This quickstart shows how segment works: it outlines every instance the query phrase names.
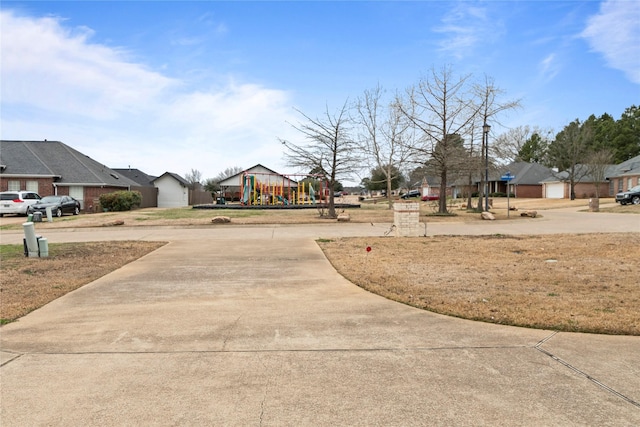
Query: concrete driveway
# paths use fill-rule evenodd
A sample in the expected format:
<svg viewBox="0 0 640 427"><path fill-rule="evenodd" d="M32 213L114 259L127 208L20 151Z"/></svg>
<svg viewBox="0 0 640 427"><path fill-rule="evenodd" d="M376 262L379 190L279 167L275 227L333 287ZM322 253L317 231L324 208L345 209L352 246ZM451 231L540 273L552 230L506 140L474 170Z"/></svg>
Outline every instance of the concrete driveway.
<svg viewBox="0 0 640 427"><path fill-rule="evenodd" d="M314 238L350 235L383 235L388 225L337 224L322 226L268 226L177 229L136 227L131 229L47 230L48 241L120 239L168 240L170 244L0 329L1 358L1 418L3 426L57 425L154 425L297 426L302 425L383 426L464 425L640 425L640 338L564 333L491 325L437 315L395 303L361 290L337 274L314 242ZM434 225L427 228L432 234L480 234L473 225ZM567 228L565 213L559 211L557 219L545 212L546 231ZM582 229L591 219L571 212L570 226ZM634 227L633 215L618 215L615 227L628 220L626 227ZM2 242L21 241L20 233L2 233ZM530 221L529 234L543 222ZM603 222L590 231L608 231ZM525 234L526 230L513 230L501 233Z"/></svg>

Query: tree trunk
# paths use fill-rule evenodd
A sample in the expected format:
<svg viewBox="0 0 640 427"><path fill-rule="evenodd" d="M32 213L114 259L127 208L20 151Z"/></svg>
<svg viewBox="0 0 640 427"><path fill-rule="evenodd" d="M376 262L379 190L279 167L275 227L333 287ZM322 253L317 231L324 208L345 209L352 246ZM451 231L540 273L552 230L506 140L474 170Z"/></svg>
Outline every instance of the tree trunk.
<svg viewBox="0 0 640 427"><path fill-rule="evenodd" d="M447 209L446 197L447 197L446 191L447 187L447 173L444 169L441 173L440 191L439 198L439 208L438 213L444 214L448 212Z"/></svg>

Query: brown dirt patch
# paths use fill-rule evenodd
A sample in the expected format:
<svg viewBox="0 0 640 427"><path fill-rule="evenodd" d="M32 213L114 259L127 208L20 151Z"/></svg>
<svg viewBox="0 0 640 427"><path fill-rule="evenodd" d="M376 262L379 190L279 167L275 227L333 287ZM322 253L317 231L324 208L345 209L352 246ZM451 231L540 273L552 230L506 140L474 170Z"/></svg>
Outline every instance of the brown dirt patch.
<svg viewBox="0 0 640 427"><path fill-rule="evenodd" d="M115 270L164 245L163 242L120 241L100 243L78 243L50 244L50 258L27 258L18 251L7 252L3 249L8 246L3 244L2 260L0 267L2 278L0 286L0 318L3 323L17 319L57 298Z"/></svg>
<svg viewBox="0 0 640 427"><path fill-rule="evenodd" d="M422 238L347 238L318 243L329 260L342 275L362 288L391 299L442 314L495 323L547 329L612 334L640 335L640 287L638 283L639 260L637 250L637 234L564 235L515 237L511 236L441 236Z"/></svg>

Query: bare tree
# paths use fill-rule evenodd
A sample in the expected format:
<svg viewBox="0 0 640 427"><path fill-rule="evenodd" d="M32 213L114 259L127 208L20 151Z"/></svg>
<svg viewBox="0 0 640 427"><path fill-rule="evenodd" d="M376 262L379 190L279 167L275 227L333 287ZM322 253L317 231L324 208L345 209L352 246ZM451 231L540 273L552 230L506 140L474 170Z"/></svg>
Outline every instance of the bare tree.
<svg viewBox="0 0 640 427"><path fill-rule="evenodd" d="M567 174L566 179L570 185L570 200L576 199L575 190L575 185L585 176L589 173L588 168L579 165L585 162L590 153L590 149L593 138L593 134L592 129L588 122L582 123L577 119L568 125L560 132L556 136L555 140L549 145L549 152L550 160L553 164L560 171Z"/></svg>
<svg viewBox="0 0 640 427"><path fill-rule="evenodd" d="M373 89L365 91L362 97L358 99L355 105L355 111L356 115L355 122L360 125L359 145L365 156L365 160L369 166L369 170L378 170L382 172L388 201L388 207L392 210L392 183L398 180L403 166L410 156L409 129L410 123L402 113L396 102L383 105L383 91L379 85ZM379 182L370 182L375 185Z"/></svg>
<svg viewBox="0 0 640 427"><path fill-rule="evenodd" d="M313 119L296 109L304 117L305 122L292 126L303 135L306 140L306 144L295 144L290 141L279 139L286 148L285 156L289 165L295 167L309 171L314 170L323 174L328 183L329 189L328 217L333 218L337 217L334 200L334 187L340 178L348 178L359 163L357 147L350 134L350 121L348 114L347 101L333 115L326 107L324 117Z"/></svg>
<svg viewBox="0 0 640 427"><path fill-rule="evenodd" d="M608 169L612 166L614 156L612 151L608 149L603 149L592 153L587 156L586 166L595 184L596 199L600 199L600 184L605 181Z"/></svg>
<svg viewBox="0 0 640 427"><path fill-rule="evenodd" d="M191 169L191 172L186 173L185 175L185 179L189 184L189 188L193 190L197 187L196 186L200 184L202 179L202 173L196 169Z"/></svg>
<svg viewBox="0 0 640 427"><path fill-rule="evenodd" d="M244 168L237 166L227 168L219 173L213 178L209 178L205 181L204 185L205 189L213 194L220 191L219 183L225 179L244 171Z"/></svg>
<svg viewBox="0 0 640 427"><path fill-rule="evenodd" d="M492 147L490 147L490 152L498 162L508 163L516 161L521 161L537 163L543 163L552 130L544 130L536 126L532 128L527 125L513 128L502 134L497 137Z"/></svg>
<svg viewBox="0 0 640 427"><path fill-rule="evenodd" d="M485 166L485 173L479 176L483 176L480 194L482 196L486 188L488 192L489 151L488 140L488 133L483 130L499 125L498 116L502 112L520 107L520 100L504 101L498 100L504 93L504 91L495 86L495 82L493 78L485 75L483 84L476 84L474 90L475 96L480 102L478 110L479 114L474 117L476 122L473 128L483 132L481 151ZM482 197L479 197L478 206L478 210L482 210ZM485 206L485 210L488 210L488 202ZM488 195L484 194L486 200Z"/></svg>
<svg viewBox="0 0 640 427"><path fill-rule="evenodd" d="M408 89L406 99L398 104L402 112L421 134L421 138L414 148L416 154L423 157L440 177L439 213L447 213L446 197L449 175L454 171L460 171L468 157L460 151L462 136L468 132L482 105L476 101L475 95L468 86L469 75L455 78L450 67L447 66L438 71L432 69L429 78L422 78L418 84Z"/></svg>

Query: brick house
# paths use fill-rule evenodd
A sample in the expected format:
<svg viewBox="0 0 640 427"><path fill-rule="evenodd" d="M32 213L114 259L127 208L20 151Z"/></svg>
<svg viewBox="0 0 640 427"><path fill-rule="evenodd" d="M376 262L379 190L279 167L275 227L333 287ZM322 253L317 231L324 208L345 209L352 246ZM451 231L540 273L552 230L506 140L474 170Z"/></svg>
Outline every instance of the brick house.
<svg viewBox="0 0 640 427"><path fill-rule="evenodd" d="M618 165L607 174L607 178L609 181L608 195L613 197L617 193L626 191L635 186L640 184L640 155L623 162Z"/></svg>
<svg viewBox="0 0 640 427"><path fill-rule="evenodd" d="M96 209L98 197L102 194L120 190L136 190L136 183L106 166L59 141L24 141L2 140L0 144L0 191L16 191L21 190L36 191L40 196L55 195L68 195L80 201L82 209L86 211Z"/></svg>

